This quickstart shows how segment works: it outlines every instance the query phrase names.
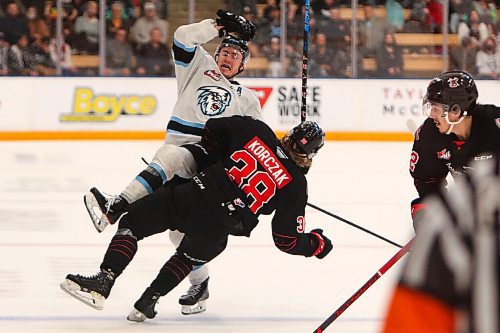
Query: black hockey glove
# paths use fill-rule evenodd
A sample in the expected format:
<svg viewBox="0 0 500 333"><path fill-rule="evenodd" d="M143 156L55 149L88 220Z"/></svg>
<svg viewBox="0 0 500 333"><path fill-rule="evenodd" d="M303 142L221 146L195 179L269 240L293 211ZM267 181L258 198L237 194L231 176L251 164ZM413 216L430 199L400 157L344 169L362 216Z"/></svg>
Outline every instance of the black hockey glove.
<svg viewBox="0 0 500 333"><path fill-rule="evenodd" d="M220 16L216 20L217 25L224 27L219 30L219 37L222 37L226 35L231 32L236 32L243 40L248 41L252 40L254 38L256 31L255 25L251 22L247 20L243 17L221 9L217 10L217 16Z"/></svg>
<svg viewBox="0 0 500 333"><path fill-rule="evenodd" d="M323 234L323 230L321 229L315 229L310 232L311 236L312 234L316 239L317 248L311 256L315 256L320 259L324 258L333 248L332 244L329 238L328 238L324 235Z"/></svg>

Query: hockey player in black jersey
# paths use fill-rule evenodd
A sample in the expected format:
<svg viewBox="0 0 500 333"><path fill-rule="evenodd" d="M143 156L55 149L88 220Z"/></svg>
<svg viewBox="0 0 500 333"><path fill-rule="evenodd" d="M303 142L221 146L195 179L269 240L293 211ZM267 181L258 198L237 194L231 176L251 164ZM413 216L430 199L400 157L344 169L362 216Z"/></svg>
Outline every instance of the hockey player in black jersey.
<svg viewBox="0 0 500 333"><path fill-rule="evenodd" d="M446 185L446 178L449 173L453 175L469 172L471 162L489 160L500 154L500 107L493 105L485 105L477 104L478 92L475 82L470 75L462 71L451 71L443 73L435 78L429 83L423 103L423 108L428 117L416 131L410 163L410 172L419 195L412 203L412 216L415 229L421 221L423 208L422 199L432 193L438 192L439 188Z"/></svg>
<svg viewBox="0 0 500 333"><path fill-rule="evenodd" d="M177 100L166 128L165 144L158 149L148 166L132 179L119 195L109 196L94 187L84 197L85 205L96 229L101 232L110 224L114 224L125 206L162 187L169 177L165 173L170 164L182 161L175 154L171 155L170 145L179 145L198 142L203 132L203 127L207 119L237 115L251 116L261 120L263 116L259 100L254 91L239 84L236 80L237 75L243 72L250 55L248 42L255 36L255 26L244 18L229 12L218 10L216 19L208 19L178 27L174 32L172 49L178 92ZM182 314L196 314L206 310L206 303L209 296L208 286L209 276L208 265L194 265L191 273L188 277L191 284L188 291L179 298ZM209 54L202 45L218 37L223 37L213 55ZM183 238L182 232L171 230L168 236L176 248ZM191 177L195 173L186 164L184 170L177 170L178 179Z"/></svg>
<svg viewBox="0 0 500 333"><path fill-rule="evenodd" d="M332 249L332 243L319 228L305 233L305 208L307 201L307 181L305 176L311 165L313 157L324 144L324 133L315 122L304 122L295 127L280 140L266 124L252 117L234 116L226 118L211 119L207 121L201 142L180 147L171 145L171 149L183 152L176 155L184 160L179 165L191 165L199 171L189 182L169 184L129 205L119 218L117 231L110 243L97 274L90 277L68 274L60 287L66 292L94 308L101 309L116 279L123 271L137 252L138 242L148 236L171 229L179 230L185 234L175 254L166 262L155 279L135 304L134 309L127 318L133 322L156 317L155 305L160 296L164 296L180 283L189 273L193 265L205 264L216 257L225 249L229 235L248 237L258 222L258 216L274 214L272 221L272 237L277 248L289 254L324 258ZM172 164L167 174L176 174L178 166Z"/></svg>

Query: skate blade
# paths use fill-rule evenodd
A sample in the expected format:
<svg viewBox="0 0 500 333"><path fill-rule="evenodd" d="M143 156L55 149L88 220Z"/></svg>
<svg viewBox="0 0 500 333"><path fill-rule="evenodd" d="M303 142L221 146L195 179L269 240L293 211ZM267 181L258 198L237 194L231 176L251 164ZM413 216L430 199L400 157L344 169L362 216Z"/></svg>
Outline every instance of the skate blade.
<svg viewBox="0 0 500 333"><path fill-rule="evenodd" d="M143 313L134 308L129 314L127 317L127 320L135 322L142 322L146 320L147 318Z"/></svg>
<svg viewBox="0 0 500 333"><path fill-rule="evenodd" d="M90 292L86 292L82 291L80 286L76 283L70 280L66 279L60 285L61 289L73 297L87 305L93 308L98 310L102 310L103 308L105 298L98 293L92 291Z"/></svg>
<svg viewBox="0 0 500 333"><path fill-rule="evenodd" d="M202 300L204 301L200 301L196 304L192 306L187 305L183 305L181 311L182 314L185 315L189 315L201 313L205 311L206 311L206 301Z"/></svg>
<svg viewBox="0 0 500 333"><path fill-rule="evenodd" d="M96 230L100 233L106 228L109 223L109 221L105 214L103 214L94 195L90 192L84 196L84 200L85 206L90 217Z"/></svg>

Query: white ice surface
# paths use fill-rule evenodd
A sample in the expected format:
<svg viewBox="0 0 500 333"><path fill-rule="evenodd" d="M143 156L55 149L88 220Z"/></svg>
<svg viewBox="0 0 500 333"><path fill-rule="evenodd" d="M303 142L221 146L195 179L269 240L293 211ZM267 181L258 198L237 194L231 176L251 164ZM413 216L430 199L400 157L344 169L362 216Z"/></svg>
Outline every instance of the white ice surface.
<svg viewBox="0 0 500 333"><path fill-rule="evenodd" d="M333 239L334 251L323 260L286 255L274 248L268 218L264 217L250 238L231 238L227 250L210 264L211 278L208 311L196 316L181 316L177 298L188 286L187 280L159 301L157 318L140 324L130 323L125 319L135 301L174 251L167 234L156 235L141 242L137 256L116 283L103 311L97 311L68 296L58 288L67 273L94 274L97 269L114 231L113 227L99 235L95 232L83 205L82 196L93 185L110 193L118 193L144 166L140 156L150 160L161 141L80 141L70 142L44 141L38 142L0 142L1 169L0 182L0 332L167 332L171 333L192 332L279 332L312 332L389 260L398 248L311 208L306 210L307 230L320 227ZM408 170L411 143L328 142L316 159L308 177L310 202L403 245L413 236L409 213L409 202L416 196ZM390 294L401 267L402 259L330 325L326 332L349 333L378 333Z"/></svg>

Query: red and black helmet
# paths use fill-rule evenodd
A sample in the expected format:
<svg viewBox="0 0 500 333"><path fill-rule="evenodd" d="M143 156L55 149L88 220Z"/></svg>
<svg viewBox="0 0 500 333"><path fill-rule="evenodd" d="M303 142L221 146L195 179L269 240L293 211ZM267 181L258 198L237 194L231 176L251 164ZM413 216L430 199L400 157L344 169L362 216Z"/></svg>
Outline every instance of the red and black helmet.
<svg viewBox="0 0 500 333"><path fill-rule="evenodd" d="M436 77L429 83L424 101L439 103L447 106L448 111L454 109L454 107L459 106L462 113L469 113L474 109L478 95L478 91L475 83L471 75L463 71L449 71L443 73Z"/></svg>

